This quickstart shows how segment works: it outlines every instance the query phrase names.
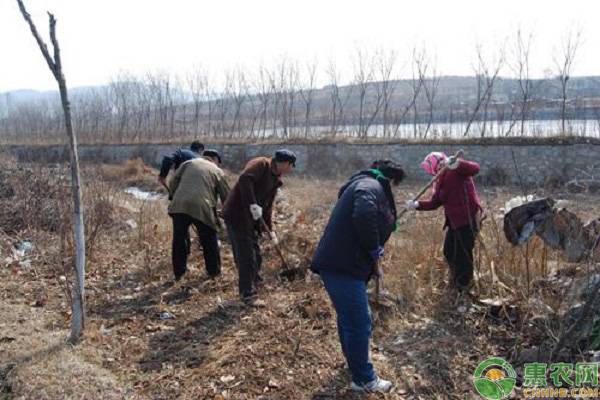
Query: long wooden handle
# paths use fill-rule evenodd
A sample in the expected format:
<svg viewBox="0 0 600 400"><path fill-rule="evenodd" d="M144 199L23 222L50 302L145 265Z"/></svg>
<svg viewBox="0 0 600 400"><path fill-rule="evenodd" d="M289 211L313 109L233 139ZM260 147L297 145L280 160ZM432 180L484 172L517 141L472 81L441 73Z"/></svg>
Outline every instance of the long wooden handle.
<svg viewBox="0 0 600 400"><path fill-rule="evenodd" d="M380 260L379 259L376 263L375 291L375 300L377 305L381 304L380 303L380 300L381 292L383 284L383 279L380 273L382 269L380 262Z"/></svg>
<svg viewBox="0 0 600 400"><path fill-rule="evenodd" d="M281 260L284 267L288 269L289 265L287 262L279 245L275 243L273 243L276 250ZM271 238L271 231L266 223L262 217L260 217L260 222L263 229L268 233L270 238Z"/></svg>
<svg viewBox="0 0 600 400"><path fill-rule="evenodd" d="M422 188L412 200L415 201L419 199L442 175L445 171L450 163L450 161ZM460 149L455 155L451 156L451 159L456 159L464 156L464 150ZM406 207L397 216L398 219L404 215L408 210Z"/></svg>

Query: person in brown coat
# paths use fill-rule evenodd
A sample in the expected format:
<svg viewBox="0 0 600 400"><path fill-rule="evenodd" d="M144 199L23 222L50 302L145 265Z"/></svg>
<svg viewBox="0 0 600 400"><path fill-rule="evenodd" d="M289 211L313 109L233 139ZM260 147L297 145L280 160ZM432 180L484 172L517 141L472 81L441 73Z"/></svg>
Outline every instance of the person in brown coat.
<svg viewBox="0 0 600 400"><path fill-rule="evenodd" d="M281 177L290 172L295 165L296 155L287 149L277 150L272 158L262 157L254 158L248 162L226 201L222 210L239 275L239 292L242 299L246 304L256 305L257 296L256 285L261 279L259 274L262 260L258 240L258 236L261 231L261 218L272 232L272 207L278 188L283 185ZM273 235L271 239L276 242L277 238Z"/></svg>
<svg viewBox="0 0 600 400"><path fill-rule="evenodd" d="M172 258L175 280L179 280L185 273L187 268L188 245L185 240L189 237L189 227L193 224L196 228L202 248L207 273L211 278L220 275L220 258L217 234L219 223L216 212L218 198L223 204L230 190L223 171L217 166L221 157L217 154L207 154L199 158L184 162L177 170L170 188L173 198L167 210L173 222Z"/></svg>

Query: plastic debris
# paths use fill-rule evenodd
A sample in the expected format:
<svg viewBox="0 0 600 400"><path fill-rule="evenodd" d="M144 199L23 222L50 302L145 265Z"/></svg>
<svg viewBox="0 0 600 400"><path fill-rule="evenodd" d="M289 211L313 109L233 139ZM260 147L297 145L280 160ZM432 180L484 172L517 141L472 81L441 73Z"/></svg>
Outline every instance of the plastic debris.
<svg viewBox="0 0 600 400"><path fill-rule="evenodd" d="M175 317L172 313L168 312L161 312L159 316L159 317L161 320L165 320L174 319Z"/></svg>

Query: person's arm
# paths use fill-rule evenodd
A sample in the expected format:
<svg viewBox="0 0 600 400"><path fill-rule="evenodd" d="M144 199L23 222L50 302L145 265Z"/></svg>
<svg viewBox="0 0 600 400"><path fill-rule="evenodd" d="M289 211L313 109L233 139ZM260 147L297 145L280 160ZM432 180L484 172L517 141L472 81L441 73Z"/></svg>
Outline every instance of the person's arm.
<svg viewBox="0 0 600 400"><path fill-rule="evenodd" d="M434 210L438 208L443 205L443 204L437 192L434 192L434 193L430 199L424 200L418 200L418 205L417 210L422 211Z"/></svg>
<svg viewBox="0 0 600 400"><path fill-rule="evenodd" d="M251 160L248 164L240 176L238 182L240 189L242 204L242 206L247 212L251 204L257 204L256 196L254 189L255 185L265 173L265 170L269 165L266 160Z"/></svg>
<svg viewBox="0 0 600 400"><path fill-rule="evenodd" d="M363 249L371 253L379 248L378 212L377 201L375 194L368 190L357 188L354 193L352 220L354 229L358 237L360 245Z"/></svg>
<svg viewBox="0 0 600 400"><path fill-rule="evenodd" d="M176 157L176 153L174 153L170 156L164 156L161 165L160 173L159 174L159 180L163 180L161 182L165 180L170 170L173 165L175 157Z"/></svg>
<svg viewBox="0 0 600 400"><path fill-rule="evenodd" d="M462 159L458 159L460 160L457 160L458 165L455 169L455 171L461 175L466 176L474 176L478 174L480 170L480 166L479 164L475 162Z"/></svg>
<svg viewBox="0 0 600 400"><path fill-rule="evenodd" d="M221 171L220 171L217 176L217 183L216 187L218 196L221 202L221 204L224 204L230 192L230 188L228 183L223 172Z"/></svg>
<svg viewBox="0 0 600 400"><path fill-rule="evenodd" d="M277 192L278 188L277 190L276 188L272 196L268 199L263 211L263 218L266 224L271 231L272 229L272 213L273 205ZM277 188L281 187L283 183L279 182L278 183Z"/></svg>

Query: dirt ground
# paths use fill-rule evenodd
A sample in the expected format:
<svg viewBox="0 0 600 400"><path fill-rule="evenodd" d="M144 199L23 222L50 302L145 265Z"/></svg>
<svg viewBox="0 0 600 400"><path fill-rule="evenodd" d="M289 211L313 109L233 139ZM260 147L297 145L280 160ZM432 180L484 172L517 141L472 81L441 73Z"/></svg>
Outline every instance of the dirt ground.
<svg viewBox="0 0 600 400"><path fill-rule="evenodd" d="M68 196L49 194L42 184L65 189L64 182L36 180L41 197L19 186L12 187L13 195L0 197L18 209L0 214L0 399L351 399L355 398L418 399L478 399L471 382L474 368L488 356L498 356L519 364L533 348L543 352L562 327L550 324L543 328L529 322L537 312L534 304L541 302L556 310L562 307L557 294L538 282L549 281L559 270L582 268L564 263L559 255L535 239L524 248L513 248L502 238L500 206L520 190L513 188L479 188L490 213L476 250L478 283L476 289L480 298L510 298L510 305L498 312L477 302L461 309L447 287L447 269L441 253L443 218L441 212L408 214L386 248L384 288L390 295L388 307L373 307L375 327L371 353L378 374L396 384L390 394L359 396L348 391L349 378L339 346L333 310L318 277L309 273L292 281L280 277L281 264L269 241L263 240L263 283L259 292L266 308L244 308L237 298L237 275L227 238L221 233L223 274L215 280L207 279L200 250L194 246L185 280L170 287L170 220L166 214L167 200L141 201L122 191L130 185L156 190L155 171L145 166L133 165L100 167L86 171L89 241L86 280L87 320L84 340L75 347L68 345L70 306L67 289L72 273L71 242L64 221L68 221ZM328 217L341 181L290 178L277 199L275 227L288 259L295 265L306 267ZM598 217L595 197L554 192L585 218ZM405 184L398 189L398 203L418 192L418 184ZM15 255L15 245L29 239L34 247L23 255ZM30 174L60 175L60 172L37 169ZM4 187L19 184L9 176L4 176ZM36 212L48 216L49 223L40 224ZM510 293L491 278L491 273L510 289Z"/></svg>

